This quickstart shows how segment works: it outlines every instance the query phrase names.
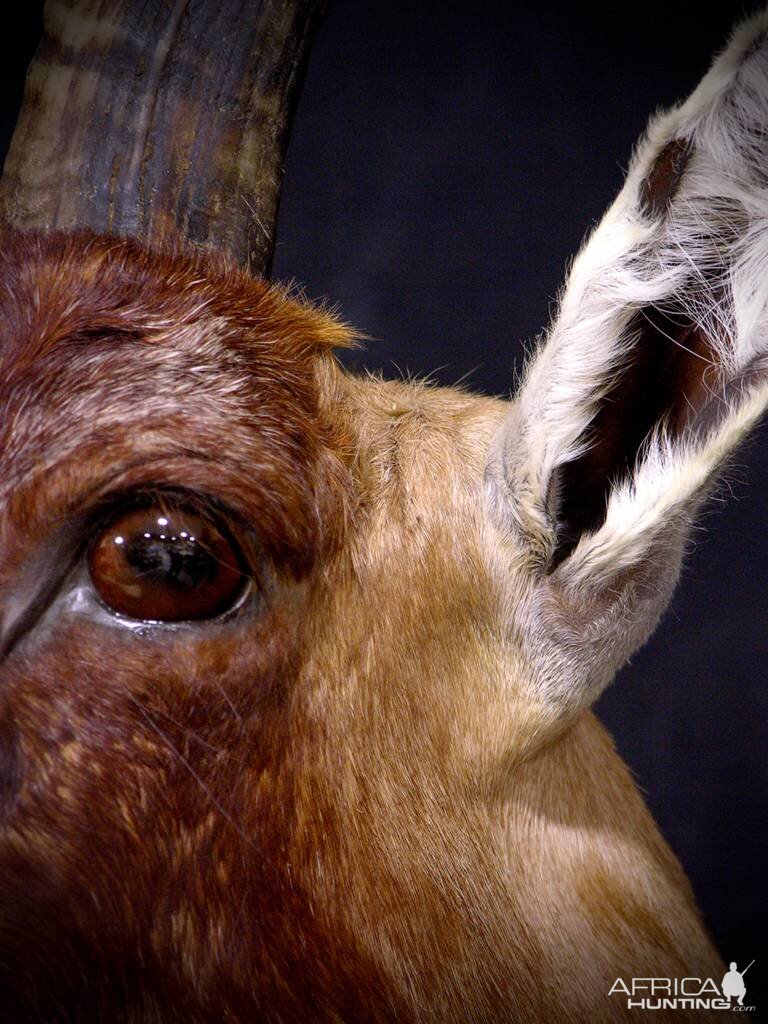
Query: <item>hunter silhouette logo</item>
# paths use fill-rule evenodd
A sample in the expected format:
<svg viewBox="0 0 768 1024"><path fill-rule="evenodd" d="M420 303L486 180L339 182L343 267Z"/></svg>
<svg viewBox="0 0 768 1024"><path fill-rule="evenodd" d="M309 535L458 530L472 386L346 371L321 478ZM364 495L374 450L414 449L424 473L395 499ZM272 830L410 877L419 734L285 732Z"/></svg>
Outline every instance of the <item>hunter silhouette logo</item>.
<svg viewBox="0 0 768 1024"><path fill-rule="evenodd" d="M625 996L627 1009L645 1009L649 1010L672 1009L719 1010L737 1012L755 1010L754 1006L743 1005L746 992L744 976L755 961L739 972L737 962L731 962L720 986L712 977L704 978L693 977L675 978L637 977L629 979L617 978L609 991L610 996Z"/></svg>
<svg viewBox="0 0 768 1024"><path fill-rule="evenodd" d="M736 998L739 1006L743 1005L744 996L746 992L746 988L744 980L744 976L755 961L754 960L742 971L738 972L736 962L731 962L729 971L725 975L722 982L722 991L724 996L730 1000L733 996Z"/></svg>

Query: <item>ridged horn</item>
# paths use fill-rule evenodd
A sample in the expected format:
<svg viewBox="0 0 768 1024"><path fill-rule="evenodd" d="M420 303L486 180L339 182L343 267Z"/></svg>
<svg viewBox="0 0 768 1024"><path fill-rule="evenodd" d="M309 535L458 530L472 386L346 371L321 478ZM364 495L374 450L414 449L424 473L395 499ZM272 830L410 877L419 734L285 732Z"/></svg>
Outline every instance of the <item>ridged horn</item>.
<svg viewBox="0 0 768 1024"><path fill-rule="evenodd" d="M256 274L269 273L284 161L291 119L323 0L49 0L45 8L43 36L27 77L22 108L0 181L0 218L13 227L46 231L87 227L96 231L131 236L152 247L177 237L225 251Z"/></svg>

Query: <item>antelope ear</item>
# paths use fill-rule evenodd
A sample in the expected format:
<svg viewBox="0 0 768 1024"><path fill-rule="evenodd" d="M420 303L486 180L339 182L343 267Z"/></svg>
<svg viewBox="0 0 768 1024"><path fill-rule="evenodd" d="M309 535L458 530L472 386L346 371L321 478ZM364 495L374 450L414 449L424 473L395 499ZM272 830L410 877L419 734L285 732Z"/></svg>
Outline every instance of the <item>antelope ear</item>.
<svg viewBox="0 0 768 1024"><path fill-rule="evenodd" d="M549 336L529 363L522 384L489 455L488 476L493 512L522 553L528 577L541 597L531 630L551 643L591 646L591 666L577 686L566 673L549 688L567 687L574 707L592 699L655 625L676 581L688 522L711 487L722 464L759 417L768 397L768 11L739 26L693 95L678 108L653 120L635 155L625 186L574 262Z"/></svg>

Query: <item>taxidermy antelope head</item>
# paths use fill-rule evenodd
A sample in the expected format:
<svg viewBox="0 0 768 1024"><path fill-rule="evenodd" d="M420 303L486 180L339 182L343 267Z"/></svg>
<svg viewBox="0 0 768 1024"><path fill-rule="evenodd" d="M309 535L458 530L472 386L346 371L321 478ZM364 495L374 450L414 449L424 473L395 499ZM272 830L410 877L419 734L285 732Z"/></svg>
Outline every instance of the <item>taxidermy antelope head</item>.
<svg viewBox="0 0 768 1024"><path fill-rule="evenodd" d="M701 924L686 880L589 705L654 628L676 582L689 525L724 464L768 401L768 14L742 25L689 101L651 123L620 194L573 264L555 320L510 403L417 384L356 378L342 371L332 352L352 340L343 324L252 275L267 270L289 114L317 3L253 3L246 23L236 0L193 5L80 0L71 8L52 2L2 183L0 450L0 1004L11 1021L419 1021L596 1022L631 1015L606 995L616 976L719 977L724 970ZM676 1010L674 1021L700 1019L697 1011Z"/></svg>

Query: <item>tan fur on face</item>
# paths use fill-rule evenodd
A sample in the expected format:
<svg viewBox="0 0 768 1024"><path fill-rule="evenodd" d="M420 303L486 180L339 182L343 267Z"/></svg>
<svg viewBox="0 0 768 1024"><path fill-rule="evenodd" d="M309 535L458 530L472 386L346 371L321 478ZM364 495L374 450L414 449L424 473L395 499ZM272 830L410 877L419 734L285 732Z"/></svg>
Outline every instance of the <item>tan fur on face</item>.
<svg viewBox="0 0 768 1024"><path fill-rule="evenodd" d="M25 620L2 667L0 717L4 762L0 792L0 958L4 1002L21 1021L38 1015L110 1020L583 1021L607 1010L607 991L617 974L708 973L719 969L682 877L599 725L587 714L557 739L549 706L528 683L535 669L524 628L530 584L525 567L486 514L483 468L489 443L507 409L503 403L423 386L348 378L328 355L327 342L343 337L329 321L212 263L176 256L154 264L135 246L83 237L7 240L4 252L14 254L7 304L2 585L6 610L29 601L28 590L67 555L68 526L108 492L146 485L190 488L222 502L260 536L262 600L240 618L160 635L135 634L54 603L38 622Z"/></svg>
<svg viewBox="0 0 768 1024"><path fill-rule="evenodd" d="M375 872L344 892L345 907L354 911L371 950L395 950L386 962L400 984L420 991L439 1019L558 1020L622 1019L619 1007L607 1004L606 994L617 975L712 973L720 963L703 932L684 875L660 838L609 740L591 715L584 715L568 734L531 756L526 752L557 729L546 708L532 700L531 663L519 622L528 580L486 520L479 469L488 436L505 412L502 404L422 387L342 379L336 383L338 407L359 425L359 474L363 497L354 528L313 621L317 681L325 680L318 707L343 716L339 793L369 813L351 818L374 850ZM392 908L389 915L372 915L365 895ZM346 855L352 864L360 854L351 837ZM410 943L418 968L401 954Z"/></svg>

